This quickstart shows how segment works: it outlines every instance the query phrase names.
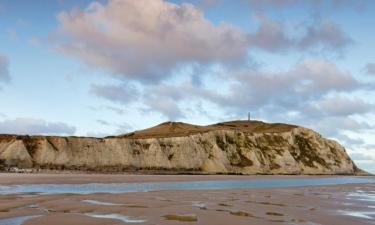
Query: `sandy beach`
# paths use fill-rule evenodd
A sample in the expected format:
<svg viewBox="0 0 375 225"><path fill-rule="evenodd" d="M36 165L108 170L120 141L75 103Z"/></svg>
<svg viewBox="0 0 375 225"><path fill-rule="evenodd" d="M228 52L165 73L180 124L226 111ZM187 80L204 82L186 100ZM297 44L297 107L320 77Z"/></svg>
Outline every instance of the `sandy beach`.
<svg viewBox="0 0 375 225"><path fill-rule="evenodd" d="M311 225L326 224L374 224L375 210L375 183L370 183L278 188L209 190L171 190L115 194L105 193L88 194L84 195L76 194L42 195L35 193L23 193L4 195L0 195L0 224L20 224L29 225L52 224L78 224L83 225L106 224L110 225L134 223L147 224L224 224L307 224ZM30 184L35 183L43 184L48 183L54 184L69 183L77 184L94 183L106 183L147 182L217 180L290 178L291 176L220 176L132 175L67 174L0 174L0 185ZM305 175L297 178L306 178Z"/></svg>

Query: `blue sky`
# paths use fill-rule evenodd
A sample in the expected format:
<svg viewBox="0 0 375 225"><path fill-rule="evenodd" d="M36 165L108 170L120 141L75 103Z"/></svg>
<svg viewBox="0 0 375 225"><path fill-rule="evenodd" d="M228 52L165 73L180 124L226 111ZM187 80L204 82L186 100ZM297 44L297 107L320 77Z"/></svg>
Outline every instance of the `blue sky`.
<svg viewBox="0 0 375 225"><path fill-rule="evenodd" d="M255 119L273 122L285 122L309 127L344 144L351 156L360 167L375 172L374 96L375 66L374 39L375 1L335 0L328 1L272 0L261 1L249 0L202 0L180 1L147 0L77 1L70 0L42 1L0 0L0 133L47 134L91 136L102 136L122 133L151 126L167 120L175 120L198 124L208 124L226 120L245 119L249 110Z"/></svg>

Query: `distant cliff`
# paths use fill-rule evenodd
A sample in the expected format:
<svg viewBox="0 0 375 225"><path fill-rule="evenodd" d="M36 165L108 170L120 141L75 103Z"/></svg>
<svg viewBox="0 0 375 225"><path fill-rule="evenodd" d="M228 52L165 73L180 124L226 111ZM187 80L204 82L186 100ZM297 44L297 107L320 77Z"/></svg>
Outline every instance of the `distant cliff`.
<svg viewBox="0 0 375 225"><path fill-rule="evenodd" d="M287 124L269 124L257 121L234 121L205 126L199 126L176 122L167 122L151 128L119 136L112 136L104 138L39 136L0 135L0 168L6 170L11 167L67 170L98 171L104 172L111 171L147 171L171 173L221 173L250 174L354 174L360 171L346 153L344 147L335 141L326 139L317 133L309 129Z"/></svg>

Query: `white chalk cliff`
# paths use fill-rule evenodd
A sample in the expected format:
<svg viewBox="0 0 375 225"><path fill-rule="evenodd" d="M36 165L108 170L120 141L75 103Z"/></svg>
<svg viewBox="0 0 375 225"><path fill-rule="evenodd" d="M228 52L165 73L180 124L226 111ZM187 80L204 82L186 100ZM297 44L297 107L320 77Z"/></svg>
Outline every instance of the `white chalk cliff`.
<svg viewBox="0 0 375 225"><path fill-rule="evenodd" d="M292 125L282 124L269 124L258 121L233 121L206 126L199 126L176 122L167 122L146 130L136 131L125 135L102 138L78 137L36 136L0 135L0 168L6 169L11 167L30 168L102 171L147 171L171 173L215 173L256 174L355 174L360 171L349 157L343 146L335 141L324 138L319 134L309 129Z"/></svg>

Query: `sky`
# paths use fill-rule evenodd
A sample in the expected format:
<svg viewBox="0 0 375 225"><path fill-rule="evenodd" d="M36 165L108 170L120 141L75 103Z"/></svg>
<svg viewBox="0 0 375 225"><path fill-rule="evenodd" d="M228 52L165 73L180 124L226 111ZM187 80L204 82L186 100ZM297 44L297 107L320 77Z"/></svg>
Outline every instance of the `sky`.
<svg viewBox="0 0 375 225"><path fill-rule="evenodd" d="M340 142L358 166L371 172L375 172L375 54L374 47L375 1L355 0L235 0L110 0L106 1L80 0L0 0L0 133L93 136L115 135L152 126L170 120L204 125L229 120L246 119L249 111L253 119L269 122L291 123L314 129L324 136Z"/></svg>

